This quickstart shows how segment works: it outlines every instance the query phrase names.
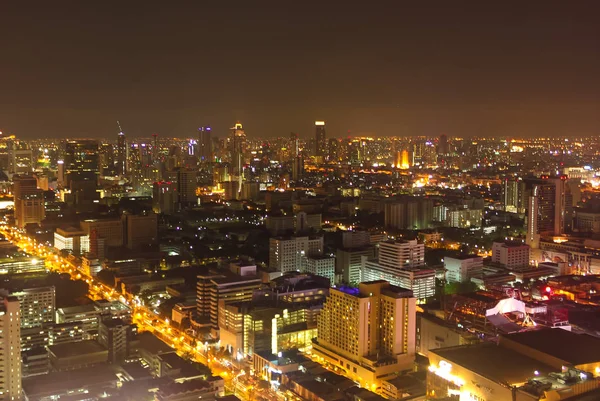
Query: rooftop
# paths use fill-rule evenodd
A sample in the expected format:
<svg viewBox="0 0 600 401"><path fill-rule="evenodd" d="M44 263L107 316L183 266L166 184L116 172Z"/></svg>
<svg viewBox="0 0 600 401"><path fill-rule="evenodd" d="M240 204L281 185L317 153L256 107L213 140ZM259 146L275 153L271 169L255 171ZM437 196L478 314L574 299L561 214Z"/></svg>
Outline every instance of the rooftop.
<svg viewBox="0 0 600 401"><path fill-rule="evenodd" d="M506 339L562 360L569 364L578 365L600 361L600 339L586 334L576 334L567 330L547 328L502 336L500 340L500 344Z"/></svg>
<svg viewBox="0 0 600 401"><path fill-rule="evenodd" d="M56 344L48 347L49 351L57 357L60 358L66 358L101 352L106 352L106 348L104 347L94 340L82 340L84 341L71 342Z"/></svg>
<svg viewBox="0 0 600 401"><path fill-rule="evenodd" d="M444 348L431 350L430 352L437 355L446 360L476 373L498 383L503 383L516 384L523 383L534 377L534 372L537 371L543 375L556 371L556 369L527 356L521 354L515 351L497 345L492 343L482 343L474 345Z"/></svg>

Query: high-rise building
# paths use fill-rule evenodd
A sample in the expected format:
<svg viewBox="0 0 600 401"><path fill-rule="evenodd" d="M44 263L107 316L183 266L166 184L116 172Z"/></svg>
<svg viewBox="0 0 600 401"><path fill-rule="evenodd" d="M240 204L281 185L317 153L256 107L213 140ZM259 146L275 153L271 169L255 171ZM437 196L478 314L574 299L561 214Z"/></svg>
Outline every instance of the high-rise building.
<svg viewBox="0 0 600 401"><path fill-rule="evenodd" d="M420 229L429 228L433 220L433 202L431 199L411 196L401 196L389 199L385 202L384 217L385 227L399 229Z"/></svg>
<svg viewBox="0 0 600 401"><path fill-rule="evenodd" d="M241 177L243 172L243 168L245 164L246 152L246 135L244 130L242 124L238 122L229 130L232 130L228 139L229 143L230 161L232 168L232 176Z"/></svg>
<svg viewBox="0 0 600 401"><path fill-rule="evenodd" d="M130 342L135 332L135 325L128 324L121 319L116 319L108 318L102 320L99 325L98 342L108 349L108 362L113 363L117 363L125 359L128 355Z"/></svg>
<svg viewBox="0 0 600 401"><path fill-rule="evenodd" d="M66 142L64 163L65 167L66 180L69 187L72 181L91 181L97 184L99 173L99 145L97 140L70 140Z"/></svg>
<svg viewBox="0 0 600 401"><path fill-rule="evenodd" d="M424 244L419 243L415 240L403 241L405 240L398 240L394 241L390 240L379 243L379 256L378 261L370 260L362 257L361 277L363 281L385 280L395 285L412 290L416 298L420 299L424 299L435 295L435 270L424 267Z"/></svg>
<svg viewBox="0 0 600 401"><path fill-rule="evenodd" d="M356 284L362 281L361 274L362 258L371 259L375 257L374 247L370 246L363 246L365 247L343 248L337 249L336 254L336 273L341 275L341 282L348 284Z"/></svg>
<svg viewBox="0 0 600 401"><path fill-rule="evenodd" d="M116 169L116 175L126 175L127 171L127 145L126 138L124 132L120 131L117 138L117 146Z"/></svg>
<svg viewBox="0 0 600 401"><path fill-rule="evenodd" d="M340 141L336 138L330 138L328 142L328 160L331 162L335 162L339 161L340 157Z"/></svg>
<svg viewBox="0 0 600 401"><path fill-rule="evenodd" d="M444 156L449 154L449 146L448 139L447 135L443 134L439 136L438 145L438 155L444 155Z"/></svg>
<svg viewBox="0 0 600 401"><path fill-rule="evenodd" d="M197 143L198 147L198 158L201 163L205 162L213 162L213 155L211 135L211 126L201 127L198 130L198 139Z"/></svg>
<svg viewBox="0 0 600 401"><path fill-rule="evenodd" d="M325 121L315 121L315 156L319 156L324 157L327 155L326 150L327 152L326 132L325 125Z"/></svg>
<svg viewBox="0 0 600 401"><path fill-rule="evenodd" d="M524 199L525 191L525 184L522 180L518 179L511 179L507 178L504 182L502 197L504 205L504 210L508 212L517 213L525 213L527 199Z"/></svg>
<svg viewBox="0 0 600 401"><path fill-rule="evenodd" d="M33 327L38 327L44 324L55 322L55 287L39 287L35 288L24 289L10 294L5 290L0 290L0 295L6 297L11 296L18 299L20 308L20 320L21 328L25 329Z"/></svg>
<svg viewBox="0 0 600 401"><path fill-rule="evenodd" d="M391 377L398 371L411 368L414 361L415 349L416 300L411 291L391 285L386 281L361 282L358 288L332 288L318 319L318 336L312 347L314 354L345 372L346 376L360 383L363 388L374 389L381 385L381 381Z"/></svg>
<svg viewBox="0 0 600 401"><path fill-rule="evenodd" d="M33 156L32 151L26 143L22 142L14 142L10 154L11 159L10 162L11 170L10 172L14 174L30 174L33 170Z"/></svg>
<svg viewBox="0 0 600 401"><path fill-rule="evenodd" d="M153 183L153 209L155 213L172 214L176 211L179 201L179 197L177 189L177 182L169 181L161 181Z"/></svg>
<svg viewBox="0 0 600 401"><path fill-rule="evenodd" d="M295 236L293 237L283 237L271 238L269 246L269 267L277 271L281 272L300 271L302 266L302 262L305 257L314 257L323 255L324 244L322 236L313 237L305 236Z"/></svg>
<svg viewBox="0 0 600 401"><path fill-rule="evenodd" d="M35 177L29 175L25 176L13 176L14 211L15 221L18 228L23 228L28 224L41 224L45 217L45 202L43 190L37 188L37 181Z"/></svg>
<svg viewBox="0 0 600 401"><path fill-rule="evenodd" d="M310 256L303 259L303 270L304 272L313 274L328 278L332 284L335 282L335 257L323 256L318 256L310 257Z"/></svg>
<svg viewBox="0 0 600 401"><path fill-rule="evenodd" d="M181 168L177 168L177 191L179 198L179 203L183 206L192 206L197 204L197 197L196 192L197 186L196 175L196 171L189 169Z"/></svg>
<svg viewBox="0 0 600 401"><path fill-rule="evenodd" d="M0 303L0 401L18 401L22 400L21 369L22 362L21 357L21 336L20 332L21 320L19 300L13 296L3 297Z"/></svg>
<svg viewBox="0 0 600 401"><path fill-rule="evenodd" d="M571 221L568 217L572 216L572 200L566 184L567 176L554 177L543 176L539 179L525 179L526 189L529 194L528 199L526 224L527 230L526 243L533 248L539 248L539 244L541 236L546 235L548 236L564 234L567 227L567 220Z"/></svg>

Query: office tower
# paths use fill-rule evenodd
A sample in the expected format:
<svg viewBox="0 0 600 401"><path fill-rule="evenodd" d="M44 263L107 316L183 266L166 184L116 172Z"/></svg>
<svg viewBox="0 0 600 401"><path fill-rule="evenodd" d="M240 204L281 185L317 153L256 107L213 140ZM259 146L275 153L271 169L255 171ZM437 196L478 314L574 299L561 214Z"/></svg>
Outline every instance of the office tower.
<svg viewBox="0 0 600 401"><path fill-rule="evenodd" d="M10 150L10 165L11 167L9 171L14 174L30 174L33 170L33 156L32 151L26 143L18 141L14 141Z"/></svg>
<svg viewBox="0 0 600 401"><path fill-rule="evenodd" d="M525 195L525 183L521 180L517 178L506 178L504 182L502 197L504 205L504 210L508 212L515 213L524 213L526 209L526 203L527 199L524 199Z"/></svg>
<svg viewBox="0 0 600 401"><path fill-rule="evenodd" d="M117 141L117 146L116 169L116 174L122 176L126 175L127 171L127 144L125 134L121 130L118 134Z"/></svg>
<svg viewBox="0 0 600 401"><path fill-rule="evenodd" d="M338 162L340 158L340 141L336 138L330 138L328 142L328 160L331 162Z"/></svg>
<svg viewBox="0 0 600 401"><path fill-rule="evenodd" d="M183 207L187 207L192 206L197 204L197 198L196 191L197 187L196 176L196 171L189 169L181 168L177 168L177 190L179 197L179 202Z"/></svg>
<svg viewBox="0 0 600 401"><path fill-rule="evenodd" d="M438 155L442 155L444 156L449 154L449 146L448 139L447 135L443 134L439 136L438 145Z"/></svg>
<svg viewBox="0 0 600 401"><path fill-rule="evenodd" d="M99 149L99 159L100 175L105 176L109 176L118 175L114 152L114 146L110 143L101 143Z"/></svg>
<svg viewBox="0 0 600 401"><path fill-rule="evenodd" d="M76 209L79 212L88 212L92 211L99 198L97 190L99 171L99 150L98 141L92 140L78 140L76 141L67 141L66 145L64 162L66 178L66 187L70 189L70 194L67 199Z"/></svg>
<svg viewBox="0 0 600 401"><path fill-rule="evenodd" d="M213 154L211 132L211 126L201 127L198 130L198 139L197 143L198 147L198 158L201 163L206 162L210 163L214 161Z"/></svg>
<svg viewBox="0 0 600 401"><path fill-rule="evenodd" d="M530 257L530 246L521 242L509 241L505 241L503 242L494 242L492 246L492 262L509 269L524 267L529 265Z"/></svg>
<svg viewBox="0 0 600 401"><path fill-rule="evenodd" d="M326 137L325 122L323 121L315 121L315 156L319 157L324 157L328 154L326 153L327 147Z"/></svg>
<svg viewBox="0 0 600 401"><path fill-rule="evenodd" d="M543 176L539 179L524 179L526 189L529 194L528 198L527 213L527 232L526 243L533 248L539 248L539 243L541 236L561 235L565 233L567 216L569 216L569 223L572 212L572 198L566 184L567 176L554 177Z"/></svg>
<svg viewBox="0 0 600 401"><path fill-rule="evenodd" d="M228 139L229 143L230 161L232 168L232 175L239 177L242 175L245 162L246 144L246 135L244 130L242 124L238 122L229 130L232 130Z"/></svg>
<svg viewBox="0 0 600 401"><path fill-rule="evenodd" d="M304 160L302 156L297 156L292 159L292 179L295 183L301 180L303 176L304 172Z"/></svg>
<svg viewBox="0 0 600 401"><path fill-rule="evenodd" d="M172 214L177 210L177 206L179 202L179 197L177 189L177 182L169 181L160 181L153 184L153 209L155 213Z"/></svg>
<svg viewBox="0 0 600 401"><path fill-rule="evenodd" d="M98 342L108 349L108 362L113 363L117 363L122 361L128 356L130 343L135 333L135 326L127 323L121 319L104 318L99 325Z"/></svg>
<svg viewBox="0 0 600 401"><path fill-rule="evenodd" d="M43 190L37 188L37 179L29 174L28 176L13 176L14 211L15 221L18 228L25 228L27 224L41 224L45 217L45 202Z"/></svg>
<svg viewBox="0 0 600 401"><path fill-rule="evenodd" d="M257 272L256 266L244 266L237 264L231 264L229 270L210 271L206 274L198 276L197 287L197 315L201 318L209 318L211 325L214 330L218 330L219 315L222 312L220 306L226 305L232 303L251 301L253 298L254 291L260 288L262 281Z"/></svg>
<svg viewBox="0 0 600 401"><path fill-rule="evenodd" d="M292 132L291 134L290 132L290 138L288 146L290 150L289 154L292 160L300 155L299 144L299 139L298 134Z"/></svg>
<svg viewBox="0 0 600 401"><path fill-rule="evenodd" d="M0 302L0 356L0 396L0 401L18 401L22 400L21 377L21 338L20 329L21 321L19 300L15 297L9 296L3 298Z"/></svg>
<svg viewBox="0 0 600 401"><path fill-rule="evenodd" d="M322 236L313 237L305 236L297 236L295 237L279 237L270 239L269 248L269 267L277 271L281 272L300 271L303 258L321 256L324 248L324 240Z"/></svg>
<svg viewBox="0 0 600 401"><path fill-rule="evenodd" d="M366 281L382 280L389 281L391 284L412 290L416 298L420 299L424 299L435 295L435 270L424 267L424 244L419 243L415 240L406 241L402 240L395 241L391 240L379 243L379 256L378 261L362 259L361 274L361 280Z"/></svg>
<svg viewBox="0 0 600 401"><path fill-rule="evenodd" d="M313 345L313 354L342 370L351 379L359 382L362 387L374 390L381 385L381 381L391 377L398 371L412 368L415 352L416 301L411 291L391 285L386 281L361 282L358 288L332 288L328 297L318 318L318 331L317 338Z"/></svg>
<svg viewBox="0 0 600 401"><path fill-rule="evenodd" d="M83 232L83 234L89 237L95 230L97 238L105 240L105 246L110 247L120 247L125 244L124 237L123 221L119 218L107 218L105 219L88 219L80 222L80 227Z"/></svg>
<svg viewBox="0 0 600 401"><path fill-rule="evenodd" d="M99 145L97 140L70 140L66 142L64 163L65 167L66 180L69 187L72 181L90 181L97 185L99 170Z"/></svg>

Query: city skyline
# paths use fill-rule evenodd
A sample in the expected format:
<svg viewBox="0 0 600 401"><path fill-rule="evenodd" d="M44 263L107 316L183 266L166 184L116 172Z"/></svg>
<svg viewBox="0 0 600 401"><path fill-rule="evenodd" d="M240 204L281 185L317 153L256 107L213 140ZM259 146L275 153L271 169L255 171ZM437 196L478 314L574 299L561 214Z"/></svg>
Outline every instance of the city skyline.
<svg viewBox="0 0 600 401"><path fill-rule="evenodd" d="M28 139L42 137L112 137L116 120L120 120L128 137L150 136L153 132L166 137L194 136L196 127L210 125L216 132L224 132L238 119L248 127L249 138L285 136L294 131L304 138L312 136L314 120L326 120L328 137L348 135L407 136L523 136L596 135L599 80L598 27L592 17L599 8L594 2L528 4L504 2L502 6L466 2L459 5L411 5L391 3L378 6L318 5L308 2L289 10L276 7L205 5L163 8L147 2L142 8L129 4L95 6L81 3L67 8L39 6L32 10L13 3L5 8L4 38L16 38L5 45L2 67L3 85L0 113L0 130Z"/></svg>

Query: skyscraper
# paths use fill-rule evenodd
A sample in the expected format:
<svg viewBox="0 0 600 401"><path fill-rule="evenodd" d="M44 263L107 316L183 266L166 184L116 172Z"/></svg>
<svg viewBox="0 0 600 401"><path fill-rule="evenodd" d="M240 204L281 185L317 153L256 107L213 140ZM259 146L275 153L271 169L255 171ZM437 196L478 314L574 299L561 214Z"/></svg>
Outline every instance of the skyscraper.
<svg viewBox="0 0 600 401"><path fill-rule="evenodd" d="M316 147L315 152L315 156L319 156L324 157L326 154L327 145L326 138L325 121L315 121L315 145Z"/></svg>
<svg viewBox="0 0 600 401"><path fill-rule="evenodd" d="M14 214L17 227L24 228L28 224L39 224L45 219L45 203L43 190L37 188L37 181L35 177L28 175L26 176L13 176L13 183L14 205Z"/></svg>
<svg viewBox="0 0 600 401"><path fill-rule="evenodd" d="M197 143L198 149L198 157L200 162L213 162L212 150L211 131L211 127L207 126L208 127L200 127L198 130L198 139Z"/></svg>
<svg viewBox="0 0 600 401"><path fill-rule="evenodd" d="M341 287L331 289L318 320L318 335L313 347L314 354L345 371L346 375L368 389L374 389L381 385L381 381L393 376L393 372L397 372L412 367L415 353L416 317L416 300L410 290L394 286L385 281L360 282L358 289Z"/></svg>
<svg viewBox="0 0 600 401"><path fill-rule="evenodd" d="M116 175L125 175L127 171L127 146L125 134L121 130L118 134L117 142Z"/></svg>
<svg viewBox="0 0 600 401"><path fill-rule="evenodd" d="M538 248L540 239L542 235L560 235L565 233L565 211L569 205L566 187L566 176L554 177L543 176L539 179L524 179L528 193L527 218L526 222L527 226L527 232L526 243L533 248Z"/></svg>
<svg viewBox="0 0 600 401"><path fill-rule="evenodd" d="M14 400L18 401L22 400L21 377L21 347L20 328L21 322L20 307L18 299L13 296L8 296L0 300L0 354L2 357L0 359L0 401Z"/></svg>
<svg viewBox="0 0 600 401"><path fill-rule="evenodd" d="M448 139L447 135L443 134L439 136L438 147L438 155L448 155L449 153L449 148Z"/></svg>
<svg viewBox="0 0 600 401"><path fill-rule="evenodd" d="M238 122L231 129L229 140L229 149L231 161L232 171L232 175L237 177L241 177L243 171L243 167L245 163L246 141L246 135L244 130L242 124Z"/></svg>
<svg viewBox="0 0 600 401"><path fill-rule="evenodd" d="M328 160L331 162L335 162L339 161L340 155L340 144L338 139L336 138L330 138L328 142L329 146L328 147Z"/></svg>
<svg viewBox="0 0 600 401"><path fill-rule="evenodd" d="M70 186L72 181L91 181L97 184L99 173L99 148L98 141L94 140L69 140L66 144L64 161L67 186Z"/></svg>

